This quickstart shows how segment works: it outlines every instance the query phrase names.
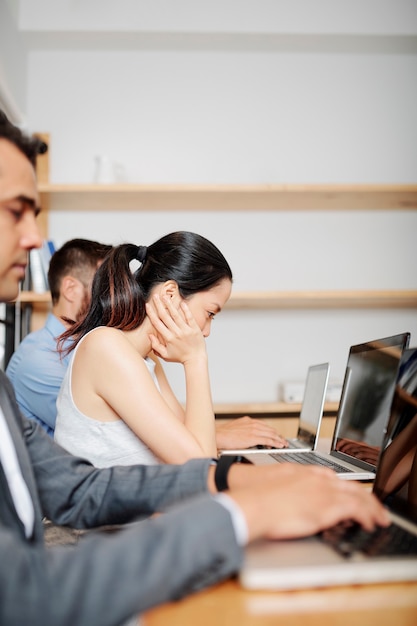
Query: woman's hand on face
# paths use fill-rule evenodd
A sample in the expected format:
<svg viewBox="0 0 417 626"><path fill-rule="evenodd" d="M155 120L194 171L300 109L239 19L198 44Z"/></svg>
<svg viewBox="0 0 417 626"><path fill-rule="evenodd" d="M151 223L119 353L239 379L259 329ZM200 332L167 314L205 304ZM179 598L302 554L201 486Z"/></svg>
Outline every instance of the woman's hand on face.
<svg viewBox="0 0 417 626"><path fill-rule="evenodd" d="M157 293L152 298L146 305L146 310L155 332L149 334L153 351L164 360L170 362L178 362L183 364L195 358L203 356L206 358L206 346L204 337L192 314L186 302L182 299L179 309L173 304L172 299L165 296L161 298Z"/></svg>

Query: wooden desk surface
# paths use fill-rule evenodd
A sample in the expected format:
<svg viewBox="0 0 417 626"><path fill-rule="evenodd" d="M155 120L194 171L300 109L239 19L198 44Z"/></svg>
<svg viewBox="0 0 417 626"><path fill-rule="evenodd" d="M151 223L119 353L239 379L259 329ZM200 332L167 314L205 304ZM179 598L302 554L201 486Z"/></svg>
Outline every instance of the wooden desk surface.
<svg viewBox="0 0 417 626"><path fill-rule="evenodd" d="M293 415L299 416L301 409L301 403L269 402L247 402L243 403L217 403L213 406L216 417L223 417L232 416L237 417L245 415L249 415L255 418L260 416L267 417L294 416ZM326 402L323 411L323 415L336 416L339 404L338 402Z"/></svg>
<svg viewBox="0 0 417 626"><path fill-rule="evenodd" d="M244 591L235 580L229 580L219 585L189 597L176 603L170 603L148 612L141 617L140 626L391 626L417 626L417 583L407 583L338 587L315 590L274 592Z"/></svg>

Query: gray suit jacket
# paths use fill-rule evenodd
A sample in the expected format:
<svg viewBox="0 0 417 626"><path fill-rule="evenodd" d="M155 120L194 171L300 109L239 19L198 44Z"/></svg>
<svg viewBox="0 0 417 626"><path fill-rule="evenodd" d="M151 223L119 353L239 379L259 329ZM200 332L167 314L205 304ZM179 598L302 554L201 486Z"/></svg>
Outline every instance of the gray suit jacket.
<svg viewBox="0 0 417 626"><path fill-rule="evenodd" d="M181 597L229 576L239 569L243 551L237 545L229 513L207 493L206 483L209 460L193 460L182 466L137 466L96 469L87 462L66 453L34 422L25 419L19 413L11 386L5 375L0 371L0 403L10 429L22 471L33 501L36 519L33 537L28 540L15 510L3 470L0 463L0 624L11 626L26 624L33 626L97 626L116 625L152 606ZM45 549L41 519L45 516L57 524L81 528L88 528L111 524L130 523L125 530L109 535L90 533L75 546ZM148 517L157 511L166 511L162 516L133 523L136 519Z"/></svg>

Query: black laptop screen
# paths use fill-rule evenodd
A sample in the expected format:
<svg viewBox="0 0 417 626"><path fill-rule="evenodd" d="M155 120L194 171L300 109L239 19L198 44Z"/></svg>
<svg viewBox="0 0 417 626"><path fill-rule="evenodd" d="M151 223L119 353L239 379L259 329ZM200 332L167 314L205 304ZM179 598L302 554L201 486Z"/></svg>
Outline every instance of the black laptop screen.
<svg viewBox="0 0 417 626"><path fill-rule="evenodd" d="M379 498L388 505L391 510L417 523L417 359L417 347L405 351L401 361L399 377L395 392L392 409L384 441L374 485L374 491Z"/></svg>
<svg viewBox="0 0 417 626"><path fill-rule="evenodd" d="M358 464L365 469L374 470L377 464L391 409L402 354L409 341L409 333L398 335L350 347L350 348L332 448L342 458L349 461L353 456Z"/></svg>

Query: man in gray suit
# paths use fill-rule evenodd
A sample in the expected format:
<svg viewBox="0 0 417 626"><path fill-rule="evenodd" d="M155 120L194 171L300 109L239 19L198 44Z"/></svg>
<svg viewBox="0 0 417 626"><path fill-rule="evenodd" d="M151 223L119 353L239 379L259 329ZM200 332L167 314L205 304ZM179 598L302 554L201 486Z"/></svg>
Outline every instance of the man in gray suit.
<svg viewBox="0 0 417 626"><path fill-rule="evenodd" d="M11 386L4 373L0 371L0 623L9 626L97 626L122 624L147 608L178 598L230 576L239 569L245 543L258 537L284 538L314 533L343 519L355 519L369 529L376 524L388 525L387 513L369 493L349 481L340 481L331 471L282 466L263 468L231 462L228 457L218 462L208 459L195 459L181 466L137 466L96 469L84 460L71 456L54 443L36 422L27 420L19 412ZM36 140L23 136L0 111L0 302L16 299L19 283L24 276L29 250L42 244L35 220L39 204L34 165L40 146ZM44 516L57 524L83 529L107 525L130 523L123 531L108 534L90 533L75 546L45 548L42 521ZM156 512L164 512L155 518L143 520Z"/></svg>

